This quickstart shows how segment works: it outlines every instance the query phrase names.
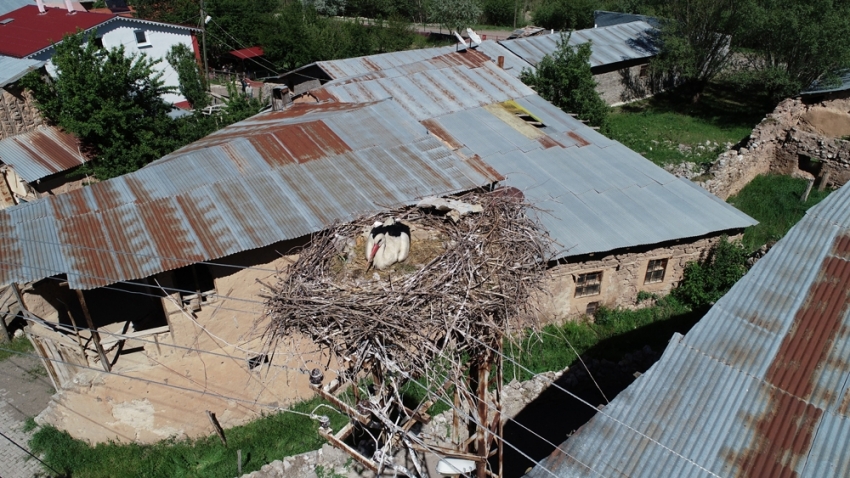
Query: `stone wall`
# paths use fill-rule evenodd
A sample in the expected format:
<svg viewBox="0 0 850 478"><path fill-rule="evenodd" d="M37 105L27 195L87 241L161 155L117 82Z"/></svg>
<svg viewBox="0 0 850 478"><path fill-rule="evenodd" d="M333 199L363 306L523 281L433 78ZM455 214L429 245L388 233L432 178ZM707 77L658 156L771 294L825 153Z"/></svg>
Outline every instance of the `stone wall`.
<svg viewBox="0 0 850 478"><path fill-rule="evenodd" d="M787 99L782 102L756 126L747 140L723 153L708 171L707 177L699 183L708 190L723 199L736 194L757 175L771 172L816 180L819 188L841 186L850 180L850 141L841 138L850 138L850 99L833 97L820 102L812 102L799 98Z"/></svg>
<svg viewBox="0 0 850 478"><path fill-rule="evenodd" d="M550 269L547 288L550 293L539 300L540 318L545 323L558 322L586 314L591 303L611 308L637 308L637 296L640 290L659 295L667 295L682 279L686 263L702 259L720 239L720 235L660 244L654 247L634 248L573 259L569 259L564 263L560 263ZM602 272L602 282L599 294L576 298L576 280L580 274L586 274L591 272ZM668 259L663 280L656 283L645 283L646 274L649 260Z"/></svg>
<svg viewBox="0 0 850 478"><path fill-rule="evenodd" d="M635 100L649 96L653 94L652 88L648 77L645 73L641 75L642 68L645 70L648 63L644 63L625 67L610 71L594 73L594 79L597 83L596 89L604 101L609 105L615 105Z"/></svg>
<svg viewBox="0 0 850 478"><path fill-rule="evenodd" d="M0 139L2 139L32 130L43 123L43 119L40 113L35 106L31 93L13 85L9 85L0 89Z"/></svg>

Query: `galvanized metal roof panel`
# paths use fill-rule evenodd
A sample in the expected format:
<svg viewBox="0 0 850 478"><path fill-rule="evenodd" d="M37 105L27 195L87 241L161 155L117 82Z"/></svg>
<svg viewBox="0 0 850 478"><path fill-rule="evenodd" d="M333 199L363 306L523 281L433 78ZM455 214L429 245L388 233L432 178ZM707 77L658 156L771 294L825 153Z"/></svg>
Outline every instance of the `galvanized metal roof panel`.
<svg viewBox="0 0 850 478"><path fill-rule="evenodd" d="M65 171L81 165L88 159L80 153L76 138L70 134L53 127L42 127L31 131L0 140L0 161L13 167L19 176L28 182L33 182L44 177Z"/></svg>
<svg viewBox="0 0 850 478"><path fill-rule="evenodd" d="M551 117L553 123L580 140L569 142L559 133L552 137L563 145L547 148L538 141L532 141L506 122L481 107L442 116L428 122L437 124L441 134L450 134L453 140L483 158L507 178L505 184L522 190L528 199L549 212L541 219L552 237L565 248L557 255L565 257L705 235L714 232L742 228L753 225L755 221L726 204L667 173L619 143L606 140L607 148L600 148L594 143L591 129L581 124L571 125L562 112L548 108L537 109L535 101L524 101L527 97L519 101L528 111L546 121ZM540 131L546 133L550 127L547 122Z"/></svg>
<svg viewBox="0 0 850 478"><path fill-rule="evenodd" d="M629 60L647 58L657 55L660 50L658 46L657 35L653 27L644 21L636 21L617 25L573 31L570 36L569 44L575 46L592 40L592 51L590 61L591 67L603 66ZM561 38L560 34L550 34L531 37L499 41L500 44L531 65L537 65L545 55L551 55L557 48Z"/></svg>
<svg viewBox="0 0 850 478"><path fill-rule="evenodd" d="M17 81L28 73L37 70L43 66L46 62L30 59L22 59L0 55L0 88Z"/></svg>
<svg viewBox="0 0 850 478"><path fill-rule="evenodd" d="M316 232L337 221L403 204L414 203L423 197L455 193L489 184L502 178L482 164L456 156L392 101L347 107L303 108L300 123L292 113L251 119L252 129L241 123L189 146L134 173L65 194L0 211L0 252L8 264L0 265L0 282L29 281L64 272L72 289L90 289L119 281L137 279L203 260L209 260ZM353 138L365 127L383 133L355 141L356 151L344 138ZM278 149L258 139L273 137L281 145ZM316 120L312 113L320 113L325 120Z"/></svg>
<svg viewBox="0 0 850 478"><path fill-rule="evenodd" d="M707 476L706 469L719 476L793 476L806 477L845 476L850 470L850 457L845 452L850 441L850 311L850 187L843 187L814 208L741 279L685 337L674 337L661 359L559 448L604 475L617 470L634 477L673 476ZM559 476L585 476L587 469L567 460L557 450L528 476L550 476L543 467ZM648 441L641 433L653 437L661 446Z"/></svg>

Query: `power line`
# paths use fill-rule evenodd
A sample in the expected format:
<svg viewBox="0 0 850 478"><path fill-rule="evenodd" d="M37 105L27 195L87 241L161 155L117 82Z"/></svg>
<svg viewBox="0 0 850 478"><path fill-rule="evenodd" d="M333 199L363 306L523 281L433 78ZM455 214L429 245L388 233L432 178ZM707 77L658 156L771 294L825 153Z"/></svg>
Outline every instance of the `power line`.
<svg viewBox="0 0 850 478"><path fill-rule="evenodd" d="M247 47L227 31L211 17L211 22L214 24L233 40L240 46L244 49L248 48ZM271 66L270 70L279 76L281 75L275 70L276 66L269 60L262 57L258 57L261 58Z"/></svg>
<svg viewBox="0 0 850 478"><path fill-rule="evenodd" d="M58 476L62 475L61 473L43 461L29 450L23 446L18 443L14 440L6 435L2 432L0 432L0 436L1 436L7 440L15 446L23 451L33 458L40 462L42 465L54 472Z"/></svg>
<svg viewBox="0 0 850 478"><path fill-rule="evenodd" d="M567 394L590 408L620 425L646 439L703 471L718 478L722 477L705 468L695 461L679 453L640 431L606 413L605 410L601 410L572 392L562 387L555 381L549 380L545 377L543 377L544 381ZM487 348L513 363L534 377L542 376L541 374L536 374L525 366L508 356L488 345L476 337L468 336L468 338L478 342Z"/></svg>

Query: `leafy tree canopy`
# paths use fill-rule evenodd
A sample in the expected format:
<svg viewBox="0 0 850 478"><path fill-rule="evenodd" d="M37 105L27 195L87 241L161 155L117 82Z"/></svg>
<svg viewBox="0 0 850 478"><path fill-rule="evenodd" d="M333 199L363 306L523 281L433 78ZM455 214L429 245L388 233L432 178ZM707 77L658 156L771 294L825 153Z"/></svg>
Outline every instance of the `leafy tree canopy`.
<svg viewBox="0 0 850 478"><path fill-rule="evenodd" d="M521 80L533 88L541 96L568 113L573 113L590 124L596 126L605 127L609 108L595 89L596 85L590 67L591 43L587 42L577 46L572 46L568 43L570 36L562 33L558 48L552 55L546 55L537 65L535 71L524 70L521 75Z"/></svg>
<svg viewBox="0 0 850 478"><path fill-rule="evenodd" d="M439 24L447 29L459 32L477 22L482 13L482 9L477 0L430 0L427 6L429 21Z"/></svg>
<svg viewBox="0 0 850 478"><path fill-rule="evenodd" d="M166 56L167 61L178 74L179 86L180 92L187 100L194 109L201 109L205 107L209 104L209 98L207 94L203 76L195 58L194 53L183 43L173 45L171 49Z"/></svg>
<svg viewBox="0 0 850 478"><path fill-rule="evenodd" d="M171 109L160 97L170 90L162 85L161 74L154 70L155 62L142 55L126 55L123 47L107 50L99 48L82 33L67 36L55 47L56 51L52 59L57 71L56 82L45 82L37 75L31 74L24 81L24 86L31 89L44 115L53 122L77 136L97 160L89 165L91 171L99 180L133 171L176 147L168 132L170 120L166 113Z"/></svg>

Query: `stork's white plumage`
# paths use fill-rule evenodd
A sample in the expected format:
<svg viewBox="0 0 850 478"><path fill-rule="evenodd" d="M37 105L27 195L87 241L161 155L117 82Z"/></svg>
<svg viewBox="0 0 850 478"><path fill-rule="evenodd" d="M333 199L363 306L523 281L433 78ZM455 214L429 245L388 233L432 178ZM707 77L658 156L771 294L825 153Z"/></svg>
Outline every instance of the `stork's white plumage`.
<svg viewBox="0 0 850 478"><path fill-rule="evenodd" d="M410 243L409 228L402 223L396 222L393 218L389 218L384 223L376 222L373 227L366 242L366 257L368 262L373 266L380 270L386 269L397 262L403 261L409 256Z"/></svg>

